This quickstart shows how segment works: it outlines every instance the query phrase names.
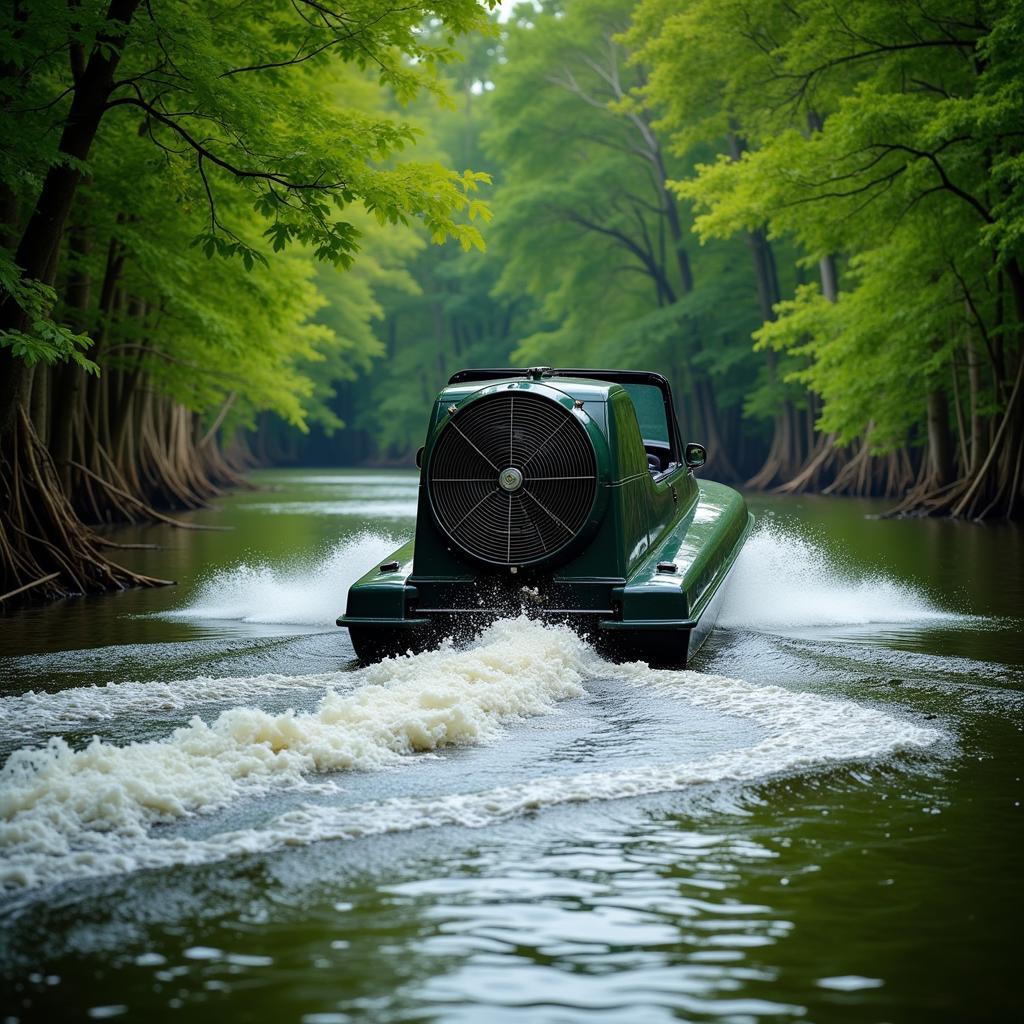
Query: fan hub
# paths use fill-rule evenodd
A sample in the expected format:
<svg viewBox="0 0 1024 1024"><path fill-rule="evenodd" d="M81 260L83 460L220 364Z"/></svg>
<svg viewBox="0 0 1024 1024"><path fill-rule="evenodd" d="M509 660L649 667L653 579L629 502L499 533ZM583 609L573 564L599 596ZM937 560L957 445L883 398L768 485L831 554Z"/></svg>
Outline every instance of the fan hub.
<svg viewBox="0 0 1024 1024"><path fill-rule="evenodd" d="M500 487L506 492L512 493L520 489L523 483L523 473L518 469L514 467L510 467L503 470L499 475L498 482Z"/></svg>

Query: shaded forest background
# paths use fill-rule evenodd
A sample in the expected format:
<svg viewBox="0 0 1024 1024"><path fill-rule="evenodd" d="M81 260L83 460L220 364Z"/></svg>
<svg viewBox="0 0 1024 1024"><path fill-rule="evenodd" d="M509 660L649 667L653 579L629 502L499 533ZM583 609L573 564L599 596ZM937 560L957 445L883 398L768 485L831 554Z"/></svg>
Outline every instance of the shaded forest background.
<svg viewBox="0 0 1024 1024"><path fill-rule="evenodd" d="M1024 2L957 0L568 0L522 4L501 16L487 0L234 2L14 0L0 17L0 75L4 125L0 198L0 595L21 601L142 582L95 523L160 520L205 503L257 463L411 465L435 391L454 369L475 365L587 365L660 369L672 380L687 437L707 444L711 475L754 488L888 497L896 511L980 518L1020 516L1024 494L1024 269Z"/></svg>

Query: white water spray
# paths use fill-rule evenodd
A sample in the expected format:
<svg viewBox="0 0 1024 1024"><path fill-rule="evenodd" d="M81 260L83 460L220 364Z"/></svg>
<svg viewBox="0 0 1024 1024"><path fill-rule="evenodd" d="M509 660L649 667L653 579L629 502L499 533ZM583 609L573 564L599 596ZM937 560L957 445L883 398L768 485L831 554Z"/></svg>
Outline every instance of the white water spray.
<svg viewBox="0 0 1024 1024"><path fill-rule="evenodd" d="M163 740L116 745L96 739L80 751L55 738L44 747L17 750L0 771L0 886L30 885L55 875L104 873L103 856L116 853L115 863L123 863L125 839L144 840L149 825L224 806L242 795L284 785L302 785L308 773L380 768L411 753L491 740L506 721L551 711L554 701L583 694L578 638L566 629L547 629L536 623L503 622L490 627L485 644L471 652L455 652L450 648L387 661L358 672L359 690L348 695L329 691L314 712L270 714L256 707L237 707L208 723L196 717ZM334 681L351 685L353 674L337 672ZM243 680L249 688L260 679Z"/></svg>
<svg viewBox="0 0 1024 1024"><path fill-rule="evenodd" d="M238 706L207 722L197 718L163 739L120 746L95 739L80 751L55 738L46 747L15 751L0 773L0 887L19 888L149 867L202 862L289 845L446 824L482 826L541 806L651 794L728 781L747 783L786 773L882 757L932 744L940 734L852 702L691 672L654 672L641 665L611 666L569 630L523 619L495 623L470 650L441 649L350 672L119 684L7 699L0 707L0 719L62 718L62 722L137 715L156 703L177 710L205 699L257 700L267 692L321 688L327 692L314 711L271 714L255 706ZM310 806L284 813L262 827L194 839L161 837L152 826L209 811L274 788L308 786L311 775L394 765L416 752L494 741L508 722L553 712L558 701L583 694L586 679L606 679L633 689L674 697L702 709L750 721L763 732L759 742L695 761L526 780L480 792L386 800L351 806ZM799 627L949 619L920 594L885 577L853 577L815 544L772 527L761 527L744 547L731 578L721 624L762 631ZM323 559L286 568L242 565L210 577L189 606L170 614L186 619L235 619L248 622L321 625L333 624L351 583L398 545L393 537L363 534L335 546Z"/></svg>
<svg viewBox="0 0 1024 1024"><path fill-rule="evenodd" d="M68 688L52 692L31 690L16 696L0 697L0 737L9 742L26 740L47 733L89 729L106 722L135 717L143 718L193 710L205 704L259 700L275 694L298 694L304 691L322 691L338 683L338 672L329 672L318 675L293 676L270 674L248 678L231 677L215 678L204 676L183 680L124 681Z"/></svg>
<svg viewBox="0 0 1024 1024"><path fill-rule="evenodd" d="M729 578L724 604L718 621L721 626L765 632L803 627L911 623L948 622L954 616L935 607L925 596L911 586L882 575L855 575L845 568L822 547L809 540L771 524L760 525L746 543Z"/></svg>
<svg viewBox="0 0 1024 1024"><path fill-rule="evenodd" d="M942 611L912 586L881 575L856 575L845 568L820 545L771 524L761 525L747 541L730 576L719 625L759 631L821 626L945 622L961 617ZM362 533L334 546L324 557L283 567L242 564L209 577L189 605L162 615L187 620L225 619L264 624L331 626L343 609L348 587L371 567L392 552L401 541L387 534Z"/></svg>
<svg viewBox="0 0 1024 1024"><path fill-rule="evenodd" d="M318 558L277 567L263 563L251 564L245 563L217 572L203 582L193 600L185 607L161 613L161 617L175 618L187 621L230 620L262 624L331 626L344 610L348 588L367 571L394 551L402 541L386 534L364 532L342 541Z"/></svg>

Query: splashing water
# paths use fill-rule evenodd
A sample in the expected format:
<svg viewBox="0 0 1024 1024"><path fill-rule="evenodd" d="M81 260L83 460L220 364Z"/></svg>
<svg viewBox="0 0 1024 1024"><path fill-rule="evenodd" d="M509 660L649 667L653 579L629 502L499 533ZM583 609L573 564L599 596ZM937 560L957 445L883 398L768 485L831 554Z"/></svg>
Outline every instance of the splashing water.
<svg viewBox="0 0 1024 1024"><path fill-rule="evenodd" d="M726 627L766 632L801 627L912 623L944 623L963 618L941 610L911 586L881 575L858 577L840 565L836 558L812 541L771 524L761 525L746 543L731 574L718 624ZM337 544L323 557L281 568L263 564L242 564L208 578L188 606L160 614L182 620L232 620L262 624L332 626L343 607L349 586L402 542L391 535L365 532Z"/></svg>
<svg viewBox="0 0 1024 1024"><path fill-rule="evenodd" d="M800 627L940 622L947 624L956 617L935 607L926 597L908 585L883 576L856 576L846 569L820 545L772 524L760 525L746 543L732 571L718 625L761 632Z"/></svg>
<svg viewBox="0 0 1024 1024"><path fill-rule="evenodd" d="M0 886L30 885L47 878L106 872L104 857L123 865L125 839L144 839L150 825L221 807L243 795L286 785L301 785L307 773L381 768L411 753L490 740L505 721L548 712L555 701L582 694L579 640L568 630L505 622L492 626L483 645L471 652L454 652L449 646L414 657L392 659L358 672L359 690L348 695L329 691L313 712L270 714L255 707L232 708L208 723L197 717L162 740L118 746L95 739L80 751L55 738L44 747L16 750L0 772ZM336 682L352 684L352 673L333 673Z"/></svg>
<svg viewBox="0 0 1024 1024"><path fill-rule="evenodd" d="M225 679L198 678L159 684L127 683L3 699L0 720L67 725L141 713L149 706L183 708L226 698L244 702L206 722L198 717L161 739L120 745L96 739L78 751L60 739L14 752L0 772L0 888L14 889L144 868L219 860L240 852L263 852L287 845L444 825L481 826L544 806L682 790L711 783L752 783L780 774L882 757L932 744L940 734L853 702L692 672L655 672L640 664L616 667L605 662L572 631L521 618L494 623L468 651L450 647L387 661L362 670L290 677L277 674ZM349 805L310 805L279 814L261 827L218 833L203 839L168 838L153 826L215 811L247 796L310 785L311 774L391 766L418 752L492 742L514 721L555 712L558 702L585 694L587 680L605 680L754 724L762 737L755 742L690 762L629 765L617 770L528 779L475 792L393 798ZM720 623L761 632L805 626L913 622L950 618L913 589L884 577L854 577L813 542L764 525L747 543L734 569ZM338 544L321 558L283 568L243 564L207 579L190 605L169 614L182 619L233 619L252 623L333 624L349 585L397 546L395 537L365 533ZM313 711L273 713L246 704L272 691L321 689L325 694Z"/></svg>
<svg viewBox="0 0 1024 1024"><path fill-rule="evenodd" d="M336 681L357 689L334 693L327 673L316 678L329 688L315 711L270 714L256 707L235 707L207 723L197 717L163 739L120 746L96 739L79 751L56 739L43 748L17 750L0 772L0 887L14 889L150 867L218 860L240 852L261 852L289 845L447 824L479 826L544 806L672 791L715 782L749 783L787 772L887 756L933 743L940 734L852 702L691 672L655 672L639 664L618 667L604 662L571 631L522 618L494 623L470 650L442 649L386 661L354 673L335 673ZM510 722L554 712L558 702L585 694L586 679L606 679L628 688L678 699L694 707L752 722L762 735L754 744L675 764L630 765L620 770L532 779L478 792L372 801L354 806L308 806L279 815L264 826L220 833L201 840L155 834L152 826L219 809L241 798L285 787L309 786L309 774L389 767L418 752L494 741ZM249 692L261 681L256 677L244 681Z"/></svg>
<svg viewBox="0 0 1024 1024"><path fill-rule="evenodd" d="M201 705L259 699L275 694L294 694L309 690L323 690L337 682L338 672L293 676L270 674L250 678L201 676L185 680L113 681L95 685L72 687L54 692L30 690L17 696L0 696L0 736L5 741L21 741L50 732L89 729L101 724L131 716L151 717L155 715L194 710Z"/></svg>
<svg viewBox="0 0 1024 1024"><path fill-rule="evenodd" d="M332 626L344 608L348 588L375 564L395 550L402 541L390 535L364 532L336 544L326 554L314 559L279 568L264 564L241 564L216 573L202 583L193 600L185 607L160 613L161 617L190 621L213 620L231 620L260 624Z"/></svg>

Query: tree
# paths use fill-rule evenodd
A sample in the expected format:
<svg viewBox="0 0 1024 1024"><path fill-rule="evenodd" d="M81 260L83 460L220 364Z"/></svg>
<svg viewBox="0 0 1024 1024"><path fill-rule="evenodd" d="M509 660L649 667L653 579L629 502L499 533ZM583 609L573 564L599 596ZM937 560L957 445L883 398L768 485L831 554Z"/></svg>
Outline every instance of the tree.
<svg viewBox="0 0 1024 1024"><path fill-rule="evenodd" d="M712 55L729 51L727 92L737 127L752 144L737 159L724 155L702 165L677 191L697 207L696 227L702 238L721 238L767 226L770 237L793 239L811 262L839 253L850 265L842 292L806 284L791 301L775 304L776 318L757 333L760 347L797 356L806 363L788 371L790 379L808 385L824 401L818 425L841 441L862 441L860 473L870 454L901 453L907 443L925 445L916 486L901 509L980 516L1019 512L1022 415L1019 384L1022 351L1021 220L1024 209L1020 168L1022 52L1019 3L868 2L840 11L824 0L755 5L741 0L716 7L713 21L698 18L708 5L689 4L687 16Z"/></svg>
<svg viewBox="0 0 1024 1024"><path fill-rule="evenodd" d="M504 296L531 294L540 302L537 328L519 343L514 358L527 363L572 364L589 361L661 367L672 378L689 432L709 443L713 466L725 477L737 476L729 454L738 452L740 388L749 383L748 362L737 365L736 352L749 352L749 333L758 322L754 297L734 244L718 246L697 262L687 219L668 183L685 168L666 151L651 112L637 100L648 73L624 40L633 4L624 0L586 0L561 8L551 5L525 15L508 33L505 62L496 73L487 145L504 172L498 180L493 248L506 258L498 288ZM731 408L717 392L721 387L732 395Z"/></svg>
<svg viewBox="0 0 1024 1024"><path fill-rule="evenodd" d="M328 429L314 429L308 439L297 438L278 421L262 421L259 443L282 459L332 463L347 461L411 465L417 448L422 444L427 412L439 385L455 370L470 365L507 365L515 339L525 330L532 303L526 295L503 297L493 293L505 261L500 249L466 251L453 246L424 246L421 241L405 258L403 270L377 282L375 296L382 312L376 330L385 353L353 382L341 381L329 408L347 427L336 435ZM445 69L445 86L453 101L449 105L426 93L405 111L406 121L424 133L418 151L423 157L454 167L470 166L500 175L499 163L481 149L481 135L488 121L492 73L505 54L497 35L481 34L465 37L458 46L463 59ZM321 316L333 314L330 305Z"/></svg>
<svg viewBox="0 0 1024 1024"><path fill-rule="evenodd" d="M67 230L91 174L97 145L135 134L160 161L153 173L181 203L202 202L207 222L193 240L205 257L235 258L249 271L291 246L304 246L318 259L348 266L359 247L361 234L352 211L361 207L384 226L419 220L435 242L452 236L467 247L482 244L478 231L460 216L480 214L477 174L393 159L414 138L411 128L394 118L323 100L345 85L344 66L373 70L379 82L407 101L421 89L440 90L437 68L453 57L455 35L485 27L489 0L441 0L397 6L385 0L361 0L343 9L315 0L284 6L266 0L226 3L108 1L68 5L26 0L4 10L0 86L4 90L3 213L7 245L2 262L4 293L0 314L0 469L6 485L0 503L0 569L6 590L41 585L54 594L138 581L102 556L60 490L58 474L31 421L29 404L35 367L71 359L90 370L83 334L54 319L55 285L67 280L72 306L83 290L75 275L87 262L86 247ZM114 305L133 301L119 282L127 257L125 238L136 229L136 258L146 226L128 209L119 212L106 244L107 288L99 310L104 320L123 319ZM445 31L429 39L417 29L426 16L435 16ZM130 207L133 181L121 179L115 186ZM151 326L167 310L147 310Z"/></svg>

